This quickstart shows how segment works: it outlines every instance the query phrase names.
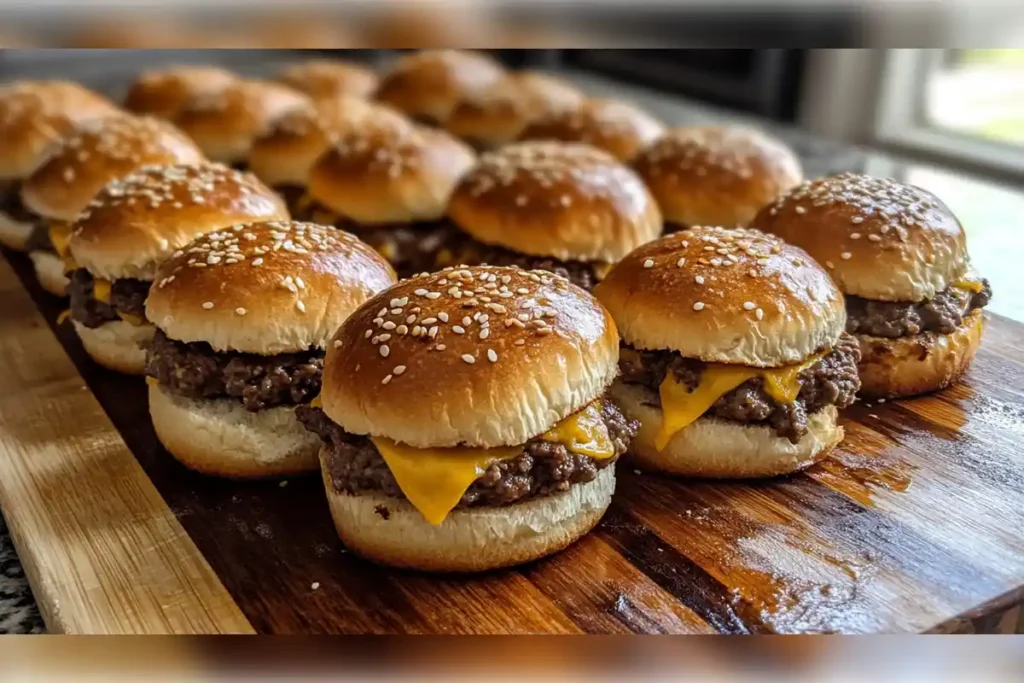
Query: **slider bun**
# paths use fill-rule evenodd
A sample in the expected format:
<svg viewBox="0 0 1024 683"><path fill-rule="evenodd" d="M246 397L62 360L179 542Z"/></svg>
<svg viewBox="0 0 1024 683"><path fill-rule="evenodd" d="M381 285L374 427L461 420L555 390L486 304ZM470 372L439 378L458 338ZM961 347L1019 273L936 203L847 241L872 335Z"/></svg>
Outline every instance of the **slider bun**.
<svg viewBox="0 0 1024 683"><path fill-rule="evenodd" d="M326 414L350 433L383 436L419 448L456 446L491 447L522 444L599 397L618 372L618 335L614 324L598 301L581 289L547 272L483 266L442 271L407 279L363 305L339 328L327 353L321 398ZM480 321L463 322L477 313L487 315L488 333L482 338ZM504 323L521 313L536 316L523 326ZM540 315L554 333L540 334L536 317ZM455 290L475 290L475 296L455 297ZM492 298L486 305L479 300L480 295ZM432 339L428 331L436 326L437 331ZM416 336L419 325L427 334ZM380 334L392 335L383 342Z"/></svg>
<svg viewBox="0 0 1024 683"><path fill-rule="evenodd" d="M361 303L396 282L393 270L374 250L344 231L308 223L282 221L239 225L199 237L160 266L146 304L146 316L172 339L184 342L207 342L218 352L235 351L269 355L324 347L330 336Z"/></svg>
<svg viewBox="0 0 1024 683"><path fill-rule="evenodd" d="M557 110L530 122L519 136L519 140L550 140L568 142L586 143L607 151L622 161L629 161L644 147L651 143L664 132L664 125L646 112L627 102L608 99L588 99L575 108Z"/></svg>
<svg viewBox="0 0 1024 683"><path fill-rule="evenodd" d="M337 60L310 60L290 65L281 70L277 77L278 81L317 100L324 98L334 98L340 96L352 96L362 98L371 97L378 85L378 77L371 69L354 63Z"/></svg>
<svg viewBox="0 0 1024 683"><path fill-rule="evenodd" d="M823 347L833 345L845 328L846 315L844 298L824 270L804 252L773 237L753 230L698 227L670 235L639 248L613 267L594 293L611 312L626 343L640 349L678 351L683 357L760 367L775 367L801 361ZM700 260L720 259L722 265L702 264ZM728 254L706 251L706 247L729 250ZM763 312L762 320L757 318L757 309Z"/></svg>
<svg viewBox="0 0 1024 683"><path fill-rule="evenodd" d="M945 204L929 191L886 178L874 178L849 172L805 183L759 212L752 225L802 247L825 267L844 293L881 301L922 301L930 298L964 276L969 268L965 233L960 223Z"/></svg>
<svg viewBox="0 0 1024 683"><path fill-rule="evenodd" d="M312 101L304 95L286 86L269 81L245 80L215 92L196 98L182 108L174 120L196 143L211 160L232 164L245 159L255 138L266 133L275 121L291 110L312 107Z"/></svg>
<svg viewBox="0 0 1024 683"><path fill-rule="evenodd" d="M268 220L287 220L289 215L280 198L252 175L233 170L219 164L205 164L197 166L182 165L146 167L107 184L89 204L74 224L69 243L70 252L76 264L88 270L95 276L110 280L121 278L153 279L158 264L200 235L240 223Z"/></svg>
<svg viewBox="0 0 1024 683"><path fill-rule="evenodd" d="M363 225L432 221L443 217L454 186L476 160L472 150L445 132L420 126L410 127L399 126L391 128L364 128L341 136L332 148L320 157L309 172L308 191L311 197L332 211Z"/></svg>
<svg viewBox="0 0 1024 683"><path fill-rule="evenodd" d="M691 126L671 129L639 153L633 161L633 167L648 185L660 206L666 221L683 226L706 225L745 226L753 219L757 211L800 183L802 179L800 163L792 151L781 142L759 131L743 127Z"/></svg>
<svg viewBox="0 0 1024 683"><path fill-rule="evenodd" d="M981 310L975 310L965 317L960 326L950 334L927 333L915 336L892 339L854 334L860 345L862 356L858 369L861 380L861 395L870 398L890 398L915 395L943 389L956 383L968 369L975 356L981 341L984 319Z"/></svg>
<svg viewBox="0 0 1024 683"><path fill-rule="evenodd" d="M399 58L382 79L375 96L378 100L395 108L418 120L430 123L443 123L457 103L469 94L480 91L496 83L505 73L503 68L496 62L483 54L456 50L427 50Z"/></svg>
<svg viewBox="0 0 1024 683"><path fill-rule="evenodd" d="M282 406L251 412L245 409L240 401L226 399L196 400L172 393L150 381L148 389L150 415L158 438L165 448L180 462L191 469L209 475L233 478L262 478L279 477L315 471L321 442L316 435L306 430L296 419L294 406Z"/></svg>
<svg viewBox="0 0 1024 683"><path fill-rule="evenodd" d="M65 265L61 258L52 252L44 251L33 251L29 254L40 286L48 293L58 297L67 297L67 288L70 282L65 274Z"/></svg>
<svg viewBox="0 0 1024 683"><path fill-rule="evenodd" d="M210 96L237 82L238 77L226 69L212 66L178 66L163 70L143 72L130 86L124 102L124 109L140 114L147 114L163 118L173 118L187 104L198 97Z"/></svg>
<svg viewBox="0 0 1024 683"><path fill-rule="evenodd" d="M440 525L432 525L406 500L375 493L348 494L334 490L326 466L322 466L328 501L338 534L346 546L368 559L387 565L434 572L475 572L525 563L557 552L581 538L595 526L609 506L615 486L614 466L604 467L593 481L572 486L566 493L538 497L508 506L454 509Z"/></svg>
<svg viewBox="0 0 1024 683"><path fill-rule="evenodd" d="M643 468L670 474L710 478L755 478L776 476L799 471L824 458L843 440L844 430L837 423L837 409L831 404L808 416L808 432L795 444L776 434L770 427L745 424L703 416L675 434L664 449L659 451L655 444L663 418L661 408L644 403L646 394L645 390L615 382L611 391L612 397L627 416L640 422L638 434L631 444L630 457Z"/></svg>
<svg viewBox="0 0 1024 683"><path fill-rule="evenodd" d="M98 363L108 369L126 374L143 375L146 367L146 348L153 338L156 328L148 324L136 326L122 320L110 321L92 329L73 320L74 327L87 353Z"/></svg>
<svg viewBox="0 0 1024 683"><path fill-rule="evenodd" d="M642 244L656 238L662 230L661 217L655 202L636 174L607 153L587 145L543 142L527 142L513 144L482 156L478 164L465 175L454 191L448 209L449 216L463 230L481 242L501 246L521 253L567 260L614 262Z"/></svg>
<svg viewBox="0 0 1024 683"><path fill-rule="evenodd" d="M42 216L63 221L74 221L90 201L107 183L148 165L196 164L204 160L201 152L182 132L167 122L151 117L124 116L89 123L63 139L54 152L23 184L21 194L23 202L28 209Z"/></svg>
<svg viewBox="0 0 1024 683"><path fill-rule="evenodd" d="M24 251L28 240L34 228L33 224L29 222L16 221L9 215L0 210L0 243L9 248L20 251Z"/></svg>

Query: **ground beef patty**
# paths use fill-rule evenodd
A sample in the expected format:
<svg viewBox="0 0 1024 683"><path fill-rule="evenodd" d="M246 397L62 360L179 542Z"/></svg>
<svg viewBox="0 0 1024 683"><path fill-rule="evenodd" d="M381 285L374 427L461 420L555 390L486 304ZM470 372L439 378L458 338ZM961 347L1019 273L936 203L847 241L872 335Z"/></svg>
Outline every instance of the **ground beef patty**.
<svg viewBox="0 0 1024 683"><path fill-rule="evenodd" d="M921 302L885 302L853 296L846 296L847 315L847 332L881 337L894 338L914 336L927 332L949 334L955 331L969 313L988 304L993 295L988 280L982 280L982 289L977 293L951 286L935 295L932 299Z"/></svg>
<svg viewBox="0 0 1024 683"><path fill-rule="evenodd" d="M543 270L554 273L588 291L592 290L599 280L596 274L595 268L604 265L578 261L563 261L553 258L527 255L497 246L483 244L463 234L460 239L454 241L446 253L442 252L434 270L451 265L469 265L516 266L528 270Z"/></svg>
<svg viewBox="0 0 1024 683"><path fill-rule="evenodd" d="M618 408L609 401L603 401L601 413L614 446L615 457L599 460L569 452L564 445L535 439L526 443L521 454L514 458L492 464L466 491L457 507L500 506L539 496L563 492L575 484L593 481L601 469L612 465L627 449L637 430L637 422L626 419ZM347 433L317 408L302 406L296 409L300 419L309 430L315 432L324 440L329 470L335 491L352 494L372 491L399 498L405 498L389 468L369 438Z"/></svg>
<svg viewBox="0 0 1024 683"><path fill-rule="evenodd" d="M323 366L323 351L315 350L294 354L263 355L236 353L217 353L206 343L182 343L170 339L158 329L148 352L146 374L171 391L190 398L200 399L239 398L246 409L253 412L280 405L298 405L312 400L320 391Z"/></svg>
<svg viewBox="0 0 1024 683"><path fill-rule="evenodd" d="M26 242L26 251L43 251L56 254L56 250L51 240L49 228L48 224L44 220L40 220L33 225L33 228Z"/></svg>
<svg viewBox="0 0 1024 683"><path fill-rule="evenodd" d="M860 386L857 367L860 357L859 345L853 337L843 333L830 353L799 374L801 389L795 402L791 404L780 403L765 392L762 378L753 378L720 397L705 414L737 422L763 424L772 428L778 435L796 443L807 431L807 416L831 404L841 408L851 405ZM700 361L684 358L674 351L640 351L624 345L620 364L621 382L645 387L649 405L660 406L660 386L667 372L672 371L678 380L692 389L698 385L706 364Z"/></svg>
<svg viewBox="0 0 1024 683"><path fill-rule="evenodd" d="M119 320L118 312L145 319L145 303L151 283L147 281L126 278L112 281L109 304L96 299L94 293L94 278L86 269L80 268L70 272L68 292L70 297L71 317L87 327L95 328L109 321Z"/></svg>
<svg viewBox="0 0 1024 683"><path fill-rule="evenodd" d="M0 188L0 211L6 214L14 221L24 223L39 222L39 217L27 209L22 202L20 193L21 187L21 182L11 182Z"/></svg>
<svg viewBox="0 0 1024 683"><path fill-rule="evenodd" d="M272 188L284 201L289 210L297 220L309 220L309 218L299 218L299 215L302 211L302 201L305 195L306 188L299 185L281 183L283 184L274 185Z"/></svg>

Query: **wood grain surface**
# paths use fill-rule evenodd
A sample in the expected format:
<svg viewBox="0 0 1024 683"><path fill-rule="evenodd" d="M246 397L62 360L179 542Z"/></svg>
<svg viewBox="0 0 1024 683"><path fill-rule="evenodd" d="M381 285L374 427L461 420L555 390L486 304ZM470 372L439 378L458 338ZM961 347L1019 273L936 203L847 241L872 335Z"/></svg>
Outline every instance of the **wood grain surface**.
<svg viewBox="0 0 1024 683"><path fill-rule="evenodd" d="M963 384L941 394L896 403L858 404L844 415L847 439L831 459L799 475L754 483L714 483L667 479L636 472L623 461L614 505L595 532L557 556L512 570L442 578L378 567L347 553L335 536L318 477L263 483L236 483L197 476L176 463L157 443L148 419L144 382L103 371L88 360L69 326L53 326L61 305L37 290L23 257L9 257L61 344L54 340L3 266L2 361L6 377L18 387L0 402L0 501L17 532L16 541L52 629L55 620L67 630L244 630L246 620L260 633L628 633L917 632L1015 628L1024 594L1024 371L1024 326L993 315L975 366ZM154 494L120 439L127 445L165 503ZM244 618L221 598L219 578ZM138 608L145 601L170 605L165 611ZM77 584L84 573L95 586L87 591ZM120 438L98 411L102 405Z"/></svg>

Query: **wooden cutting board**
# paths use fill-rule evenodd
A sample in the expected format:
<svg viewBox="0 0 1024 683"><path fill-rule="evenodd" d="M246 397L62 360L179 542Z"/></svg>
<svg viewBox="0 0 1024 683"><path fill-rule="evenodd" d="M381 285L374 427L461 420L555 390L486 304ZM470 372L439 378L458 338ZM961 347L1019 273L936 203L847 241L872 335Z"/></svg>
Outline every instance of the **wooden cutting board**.
<svg viewBox="0 0 1024 683"><path fill-rule="evenodd" d="M62 305L35 287L26 258L11 254L0 266L0 502L50 631L74 633L241 632L280 633L680 633L1012 631L1019 627L1024 579L1024 326L993 315L976 363L963 385L937 395L894 403L856 405L844 418L848 439L830 460L792 477L752 483L704 483L637 474L622 462L614 505L594 533L555 557L514 569L475 576L441 578L376 567L345 551L335 535L318 477L255 484L206 479L181 467L158 445L148 419L144 382L103 371L88 360L69 325L54 325Z"/></svg>

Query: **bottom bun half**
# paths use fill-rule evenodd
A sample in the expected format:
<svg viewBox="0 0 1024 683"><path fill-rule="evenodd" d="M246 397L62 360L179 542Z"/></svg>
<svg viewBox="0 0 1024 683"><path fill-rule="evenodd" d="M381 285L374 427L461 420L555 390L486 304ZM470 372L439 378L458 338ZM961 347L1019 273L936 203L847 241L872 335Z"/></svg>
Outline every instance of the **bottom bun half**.
<svg viewBox="0 0 1024 683"><path fill-rule="evenodd" d="M980 344L984 325L982 310L975 310L964 318L960 326L950 334L927 333L910 337L892 339L855 334L860 345L862 359L858 366L861 382L860 396L871 398L891 398L915 395L943 389L957 382L971 365Z"/></svg>
<svg viewBox="0 0 1024 683"><path fill-rule="evenodd" d="M98 363L107 369L127 374L143 375L146 367L146 353L145 346L152 341L156 328L151 324L132 325L124 321L117 320L105 323L95 328L89 328L76 321L72 322L86 352Z"/></svg>
<svg viewBox="0 0 1024 683"><path fill-rule="evenodd" d="M32 223L16 221L4 212L0 212L0 244L12 249L20 251L24 251L28 240L34 228Z"/></svg>
<svg viewBox="0 0 1024 683"><path fill-rule="evenodd" d="M843 439L844 431L837 423L837 409L830 405L808 417L808 431L796 445L767 427L743 424L715 418L702 417L674 435L664 450L659 451L655 445L655 439L661 427L662 415L660 408L644 403L645 391L616 382L611 391L613 397L626 415L641 422L638 436L633 440L630 454L634 461L646 469L679 475L710 478L758 478L782 475L801 470L824 458Z"/></svg>
<svg viewBox="0 0 1024 683"><path fill-rule="evenodd" d="M252 412L245 409L240 402L228 399L196 400L176 395L149 381L149 405L152 421L159 440L174 457L187 467L205 474L233 478L269 478L316 471L318 464L317 456L321 443L316 435L306 430L297 419L293 407L283 406Z"/></svg>
<svg viewBox="0 0 1024 683"><path fill-rule="evenodd" d="M525 563L560 551L586 534L596 525L610 504L615 485L614 466L604 468L593 481L572 486L566 493L536 498L508 506L454 509L440 525L432 525L406 500L373 493L348 494L335 491L322 453L324 481L331 512L340 537L347 547L372 561L393 566L433 572L475 572Z"/></svg>
<svg viewBox="0 0 1024 683"><path fill-rule="evenodd" d="M65 264L56 254L45 251L32 251L29 255L33 263L38 281L43 289L54 296L65 297L69 281L65 274Z"/></svg>

